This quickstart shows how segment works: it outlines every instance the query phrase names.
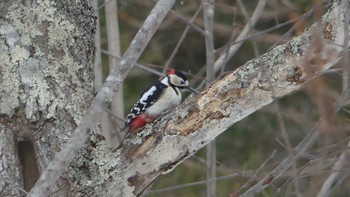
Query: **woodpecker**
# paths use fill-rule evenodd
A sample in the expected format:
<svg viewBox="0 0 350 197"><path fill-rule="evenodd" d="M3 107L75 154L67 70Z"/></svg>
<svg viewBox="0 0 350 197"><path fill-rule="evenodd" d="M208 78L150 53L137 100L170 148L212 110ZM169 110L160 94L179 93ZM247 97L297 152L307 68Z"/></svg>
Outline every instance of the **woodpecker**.
<svg viewBox="0 0 350 197"><path fill-rule="evenodd" d="M180 104L182 98L181 91L182 89L186 89L195 93L195 90L191 88L188 81L186 77L182 72L172 69L171 69L165 77L158 81L152 86L142 94L139 100L134 106L131 110L127 117L124 128L123 127L122 132L126 132L125 136L122 140L118 148L121 147L123 140L131 133L136 133L142 129L145 125L151 123L163 112L176 106Z"/></svg>

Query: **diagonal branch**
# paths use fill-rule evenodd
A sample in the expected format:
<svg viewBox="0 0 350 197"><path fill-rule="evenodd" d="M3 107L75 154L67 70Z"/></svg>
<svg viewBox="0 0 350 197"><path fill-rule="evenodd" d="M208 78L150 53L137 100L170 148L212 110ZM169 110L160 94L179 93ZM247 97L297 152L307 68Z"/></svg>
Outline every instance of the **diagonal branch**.
<svg viewBox="0 0 350 197"><path fill-rule="evenodd" d="M341 154L338 159L335 163L332 169L332 173L330 175L323 184L317 196L319 197L323 197L330 196L330 191L332 187L333 187L335 183L337 178L340 174L346 164L349 163L348 158L350 154L350 142L349 140L346 148Z"/></svg>
<svg viewBox="0 0 350 197"><path fill-rule="evenodd" d="M99 182L101 187L107 188L99 195L106 196L114 195L119 196L141 195L158 177L171 171L180 163L195 153L232 125L277 99L292 93L297 90L310 80L319 75L339 61L343 48L344 38L343 34L344 30L343 16L338 14L345 8L336 0L329 12L324 15L323 20L316 23L303 33L286 44L278 46L257 58L253 59L213 84L196 96L188 99L172 112L166 115L152 126L148 126L132 139L126 142L122 148L116 152L108 151L102 145L95 148L93 153L99 157L94 159L95 163L105 163L106 160L112 162L107 166L99 166L99 173L106 172L105 179L91 177L91 182ZM314 32L321 30L322 36L317 47L312 46ZM300 65L313 67L313 72L305 73L307 68ZM269 71L268 80L264 72ZM300 151L308 147L300 146ZM274 95L270 94L273 87ZM115 181L109 178L115 176Z"/></svg>
<svg viewBox="0 0 350 197"><path fill-rule="evenodd" d="M167 14L176 0L159 0L151 12L148 16L140 30L138 32L118 64L113 69L107 78L101 89L97 94L87 112L74 132L66 144L63 146L61 151L56 154L54 158L45 170L43 171L41 176L27 196L44 196L48 195L49 188L55 183L63 172L71 162L85 142L87 140L92 129L96 128L98 121L96 117L101 117L103 110L111 100L115 92L117 92L123 81L134 65L147 45L147 44Z"/></svg>

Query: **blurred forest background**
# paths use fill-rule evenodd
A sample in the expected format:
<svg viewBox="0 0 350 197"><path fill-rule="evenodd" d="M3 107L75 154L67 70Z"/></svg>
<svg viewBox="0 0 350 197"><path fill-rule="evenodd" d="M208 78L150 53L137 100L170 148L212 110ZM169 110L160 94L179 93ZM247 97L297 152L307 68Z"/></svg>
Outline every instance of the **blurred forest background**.
<svg viewBox="0 0 350 197"><path fill-rule="evenodd" d="M327 125L321 130L322 134L309 152L303 156L306 160L299 160L277 181L263 192L259 196L315 196L331 173L333 163L347 147L349 132L347 125L349 114L345 106L333 115L332 109L342 92L342 78L339 72L341 65L336 65L319 79L312 81L305 88L266 107L234 125L216 139L216 155L214 159L216 164L215 180L217 196L237 196L257 182L278 165L288 154L282 130L287 131L289 143L294 147L315 127L321 117L327 119ZM118 108L117 114L123 118L138 99L142 91L158 80L165 67L178 69L186 73L192 85L200 90L205 86L199 86L206 77L206 48L203 34L204 26L203 11L200 0L179 0L158 30L138 62L140 66L136 66L125 81L123 95L118 97L114 108ZM327 1L295 0L268 0L261 15L251 31L246 34L241 47L216 76L217 79L225 73L233 70L253 58L259 56L272 48L289 40L317 21L331 3ZM97 48L96 65L102 67L103 72L96 76L97 83L96 88L108 74L110 66L114 66L117 60L110 56L120 56L129 44L154 5L155 1L147 0L117 0L117 9L113 11L116 0L95 0L95 7L98 14ZM180 165L172 172L158 179L146 196L206 196L207 178L207 165L206 150L203 149ZM216 56L224 51L228 44L236 40L259 3L259 0L216 0L214 4L215 15L214 20L214 44ZM332 192L332 196L347 196L350 192L349 165L344 165ZM113 42L112 36L116 36L117 42Z"/></svg>

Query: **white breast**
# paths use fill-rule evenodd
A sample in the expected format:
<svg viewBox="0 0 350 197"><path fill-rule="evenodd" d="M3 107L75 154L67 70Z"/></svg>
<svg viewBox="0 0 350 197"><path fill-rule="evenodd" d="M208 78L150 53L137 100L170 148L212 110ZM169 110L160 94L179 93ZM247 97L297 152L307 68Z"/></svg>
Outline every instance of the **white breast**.
<svg viewBox="0 0 350 197"><path fill-rule="evenodd" d="M146 108L146 113L149 114L154 115L158 115L167 110L180 104L181 100L181 93L179 89L177 88L176 88L178 93L177 95L173 88L168 86L164 91L164 92L156 102L151 106L147 109Z"/></svg>

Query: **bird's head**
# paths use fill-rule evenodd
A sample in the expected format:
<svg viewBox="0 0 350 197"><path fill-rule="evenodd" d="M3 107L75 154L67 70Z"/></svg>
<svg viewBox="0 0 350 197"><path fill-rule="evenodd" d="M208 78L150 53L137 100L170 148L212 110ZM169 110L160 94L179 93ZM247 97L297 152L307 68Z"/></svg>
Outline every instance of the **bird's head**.
<svg viewBox="0 0 350 197"><path fill-rule="evenodd" d="M197 92L191 87L190 86L188 81L185 75L181 72L174 69L171 69L168 73L169 83L174 86L181 89L186 89L195 93Z"/></svg>

